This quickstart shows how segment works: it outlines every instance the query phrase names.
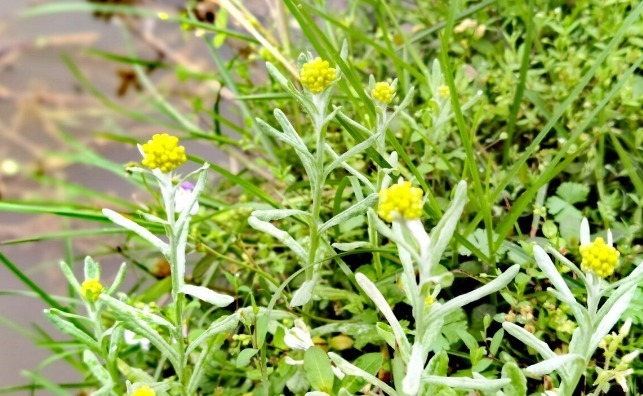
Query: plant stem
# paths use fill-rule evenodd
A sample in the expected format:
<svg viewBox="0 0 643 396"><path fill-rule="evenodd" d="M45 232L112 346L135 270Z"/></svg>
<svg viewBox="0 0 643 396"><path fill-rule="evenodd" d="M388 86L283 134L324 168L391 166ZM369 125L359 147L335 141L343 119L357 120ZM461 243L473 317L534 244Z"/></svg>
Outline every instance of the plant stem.
<svg viewBox="0 0 643 396"><path fill-rule="evenodd" d="M171 292L174 305L174 336L179 357L179 363L180 367L174 367L179 381L182 385L181 389L182 395L187 396L186 389L187 381L185 369L185 346L183 334L183 298L180 291L183 281L184 269L179 267L178 255L182 254L185 255L185 251L179 251L179 242L181 238L188 235L181 235L188 232L189 222L187 222L183 229L177 229L175 215L175 189L172 183L172 172L158 177L159 184L161 191L167 216L168 228L165 230L169 240L169 255L167 258L170 263L171 271L172 288ZM185 263L184 259L181 263Z"/></svg>

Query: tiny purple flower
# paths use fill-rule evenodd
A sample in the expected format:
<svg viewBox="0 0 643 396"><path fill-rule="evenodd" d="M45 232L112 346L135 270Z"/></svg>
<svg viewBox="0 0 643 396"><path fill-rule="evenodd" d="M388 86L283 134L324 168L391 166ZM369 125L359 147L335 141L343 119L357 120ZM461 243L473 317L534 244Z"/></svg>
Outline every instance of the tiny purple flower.
<svg viewBox="0 0 643 396"><path fill-rule="evenodd" d="M191 201L194 188L194 184L188 181L184 181L179 187L176 191L175 202L175 212L180 213L184 211ZM199 204L196 200L190 209L190 215L196 215L199 210Z"/></svg>

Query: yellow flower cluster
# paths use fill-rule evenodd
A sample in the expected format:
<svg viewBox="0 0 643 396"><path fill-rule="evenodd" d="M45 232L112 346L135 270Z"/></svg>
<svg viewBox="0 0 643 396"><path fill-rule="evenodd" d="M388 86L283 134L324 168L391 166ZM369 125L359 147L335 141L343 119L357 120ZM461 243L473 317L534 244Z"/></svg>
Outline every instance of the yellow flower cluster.
<svg viewBox="0 0 643 396"><path fill-rule="evenodd" d="M151 388L149 386L145 385L145 386L140 387L133 392L132 392L130 396L155 396L156 392Z"/></svg>
<svg viewBox="0 0 643 396"><path fill-rule="evenodd" d="M141 146L144 153L144 158L141 164L151 169L159 169L165 173L172 171L187 161L184 147L178 145L179 141L177 137L165 133L155 135L146 143Z"/></svg>
<svg viewBox="0 0 643 396"><path fill-rule="evenodd" d="M376 100L384 104L388 104L391 102L396 91L394 87L392 87L389 83L385 82L377 82L371 92L371 96Z"/></svg>
<svg viewBox="0 0 643 396"><path fill-rule="evenodd" d="M103 289L103 287L99 280L95 278L91 278L84 281L81 286L81 293L84 298L89 301L94 302L98 300L99 296Z"/></svg>
<svg viewBox="0 0 643 396"><path fill-rule="evenodd" d="M317 57L316 59L309 61L302 66L300 73L300 78L302 85L312 93L314 94L318 94L322 92L330 86L336 78L336 70L330 66L329 62Z"/></svg>
<svg viewBox="0 0 643 396"><path fill-rule="evenodd" d="M388 222L392 222L395 216L400 216L407 220L411 220L420 218L422 214L422 204L423 192L420 188L412 187L410 182L404 181L379 192L379 196L378 215Z"/></svg>
<svg viewBox="0 0 643 396"><path fill-rule="evenodd" d="M599 277L604 278L612 274L617 266L620 252L613 247L606 244L602 237L597 237L593 243L581 245L579 250L582 258L581 267L583 271L587 272L592 271Z"/></svg>
<svg viewBox="0 0 643 396"><path fill-rule="evenodd" d="M447 85L442 85L438 87L438 92L441 97L445 98L449 96L450 95L450 91Z"/></svg>

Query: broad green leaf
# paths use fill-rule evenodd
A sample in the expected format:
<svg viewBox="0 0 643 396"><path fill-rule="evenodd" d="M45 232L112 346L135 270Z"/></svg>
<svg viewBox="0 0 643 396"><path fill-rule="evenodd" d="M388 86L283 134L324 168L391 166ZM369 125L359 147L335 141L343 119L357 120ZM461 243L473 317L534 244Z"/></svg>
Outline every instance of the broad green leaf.
<svg viewBox="0 0 643 396"><path fill-rule="evenodd" d="M383 363L383 357L382 353L374 352L376 353L368 353L361 356L356 359L353 364L357 367L372 375L376 375ZM352 393L357 393L364 385L365 381L353 376L346 376L342 382L342 386Z"/></svg>
<svg viewBox="0 0 643 396"><path fill-rule="evenodd" d="M526 379L524 375L518 366L515 362L506 362L502 369L502 378L509 378L511 381L511 383L505 386L503 390L506 396L525 396L527 391L527 383Z"/></svg>
<svg viewBox="0 0 643 396"><path fill-rule="evenodd" d="M243 368L249 365L250 361L259 351L258 349L251 348L248 348L241 350L237 356L236 363L236 367L239 368Z"/></svg>
<svg viewBox="0 0 643 396"><path fill-rule="evenodd" d="M324 351L316 347L311 347L304 353L304 366L306 377L310 383L313 389L323 391L328 393L332 392L334 380L334 376L329 358Z"/></svg>
<svg viewBox="0 0 643 396"><path fill-rule="evenodd" d="M585 202L590 190L588 185L584 184L577 183L571 182L564 182L556 189L556 194L570 204L574 204L578 203Z"/></svg>

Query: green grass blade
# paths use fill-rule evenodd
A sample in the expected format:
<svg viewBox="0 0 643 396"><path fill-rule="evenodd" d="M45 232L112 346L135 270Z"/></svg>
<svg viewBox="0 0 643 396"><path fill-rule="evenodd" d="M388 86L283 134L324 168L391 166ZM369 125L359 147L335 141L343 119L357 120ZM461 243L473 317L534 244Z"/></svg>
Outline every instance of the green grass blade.
<svg viewBox="0 0 643 396"><path fill-rule="evenodd" d="M507 128L507 137L504 142L503 153L503 164L508 164L510 150L512 143L518 114L524 93L528 69L530 64L532 43L535 33L535 24L533 19L534 13L534 0L529 0L527 7L527 15L524 22L527 27L525 38L523 45L523 52L520 67L518 82L516 87L514 99L510 109L509 118Z"/></svg>
<svg viewBox="0 0 643 396"><path fill-rule="evenodd" d="M0 253L0 262L32 291L44 302L50 307L58 309L63 311L66 309L52 298L51 298L49 294L42 289L25 274L4 255L5 254Z"/></svg>
<svg viewBox="0 0 643 396"><path fill-rule="evenodd" d="M455 20L455 16L457 9L458 1L452 1L450 6L446 29L441 39L441 44L440 63L445 80L449 88L451 101L455 116L456 123L459 131L460 138L466 154L466 165L473 180L473 185L476 196L480 199L477 200L484 220L490 252L489 260L494 261L495 251L491 248L493 245L493 228L490 204L488 199L485 199L488 195L482 184L474 151L472 137L465 123L448 55L449 51L449 45ZM487 262L491 265L495 265L495 262Z"/></svg>

